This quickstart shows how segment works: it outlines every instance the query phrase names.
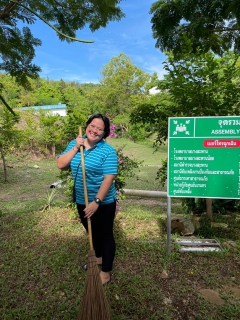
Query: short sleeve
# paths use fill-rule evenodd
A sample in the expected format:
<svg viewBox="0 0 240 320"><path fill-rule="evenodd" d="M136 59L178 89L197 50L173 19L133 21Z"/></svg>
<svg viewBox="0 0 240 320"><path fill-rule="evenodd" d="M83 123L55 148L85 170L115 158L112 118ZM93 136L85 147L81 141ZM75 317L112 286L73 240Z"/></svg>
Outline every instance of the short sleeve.
<svg viewBox="0 0 240 320"><path fill-rule="evenodd" d="M103 174L105 175L112 174L116 175L117 174L118 164L118 160L116 150L114 148L110 147L107 155L103 165Z"/></svg>
<svg viewBox="0 0 240 320"><path fill-rule="evenodd" d="M71 150L76 144L76 140L75 139L71 141L66 148L62 153L58 155L58 158L62 156L64 154Z"/></svg>

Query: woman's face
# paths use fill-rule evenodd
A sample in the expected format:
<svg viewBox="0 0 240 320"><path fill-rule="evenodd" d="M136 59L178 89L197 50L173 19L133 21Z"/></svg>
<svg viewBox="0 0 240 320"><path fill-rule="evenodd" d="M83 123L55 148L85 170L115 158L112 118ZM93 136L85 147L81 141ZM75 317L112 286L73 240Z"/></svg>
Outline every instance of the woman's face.
<svg viewBox="0 0 240 320"><path fill-rule="evenodd" d="M99 118L94 118L91 123L87 125L86 132L87 138L91 143L95 144L100 141L103 137L104 136L104 132L105 126L103 120Z"/></svg>

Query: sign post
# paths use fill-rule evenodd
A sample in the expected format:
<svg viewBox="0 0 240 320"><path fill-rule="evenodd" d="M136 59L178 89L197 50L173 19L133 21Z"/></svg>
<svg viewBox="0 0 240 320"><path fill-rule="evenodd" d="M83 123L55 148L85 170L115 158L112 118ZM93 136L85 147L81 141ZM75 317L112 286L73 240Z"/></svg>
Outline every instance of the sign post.
<svg viewBox="0 0 240 320"><path fill-rule="evenodd" d="M167 197L182 197L232 199L240 199L240 117L235 116L225 117L202 117L172 118L168 118L168 166Z"/></svg>

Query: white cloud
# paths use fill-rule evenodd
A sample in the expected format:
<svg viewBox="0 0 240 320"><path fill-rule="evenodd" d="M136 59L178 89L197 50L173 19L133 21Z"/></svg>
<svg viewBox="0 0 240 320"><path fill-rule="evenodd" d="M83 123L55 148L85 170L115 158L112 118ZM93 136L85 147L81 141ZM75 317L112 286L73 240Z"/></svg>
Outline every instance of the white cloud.
<svg viewBox="0 0 240 320"><path fill-rule="evenodd" d="M125 33L123 33L121 34L122 38L126 39L129 38Z"/></svg>
<svg viewBox="0 0 240 320"><path fill-rule="evenodd" d="M99 79L94 78L91 74L78 74L70 73L72 74L63 75L62 79L67 82L70 81L72 81L82 83L92 83L96 84L99 83Z"/></svg>
<svg viewBox="0 0 240 320"><path fill-rule="evenodd" d="M106 61L106 59L108 60L106 63L110 61L110 60L113 56L117 56L123 51L113 40L109 39L106 41L99 40L97 44L94 46L89 48L88 53L89 51L88 60L88 61L92 61L97 59L99 62L99 59L103 61Z"/></svg>
<svg viewBox="0 0 240 320"><path fill-rule="evenodd" d="M158 77L160 80L164 78L164 75L168 72L166 72L161 64L161 63L159 64L146 64L145 67L150 73L152 73L156 72L158 76Z"/></svg>
<svg viewBox="0 0 240 320"><path fill-rule="evenodd" d="M143 53L144 54L135 54L131 55L131 58L134 63L135 64L140 68L146 72L150 73L151 74L155 72L158 74L158 78L161 79L163 79L163 75L167 73L166 72L164 69L163 64L163 60L164 62L166 58L165 55L164 55L159 52L159 55L155 56L156 55L151 55Z"/></svg>
<svg viewBox="0 0 240 320"><path fill-rule="evenodd" d="M41 74L45 76L49 76L51 74L57 72L55 71L59 71L62 69L60 68L53 68L48 65L48 64L44 64L40 66L42 70Z"/></svg>

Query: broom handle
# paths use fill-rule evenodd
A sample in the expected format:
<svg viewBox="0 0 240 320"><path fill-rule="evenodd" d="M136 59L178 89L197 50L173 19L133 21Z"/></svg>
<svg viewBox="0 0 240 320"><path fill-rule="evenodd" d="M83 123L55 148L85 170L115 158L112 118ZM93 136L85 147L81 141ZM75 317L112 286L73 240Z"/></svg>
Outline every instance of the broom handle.
<svg viewBox="0 0 240 320"><path fill-rule="evenodd" d="M81 154L82 172L83 180L84 192L85 204L87 207L88 203L88 196L86 184L85 163L84 165L84 154L83 147L81 144L80 148ZM89 218L87 219L88 225L88 232L89 238L90 250L93 250L92 232L91 223L91 219ZM79 127L79 135L82 136L82 127Z"/></svg>

